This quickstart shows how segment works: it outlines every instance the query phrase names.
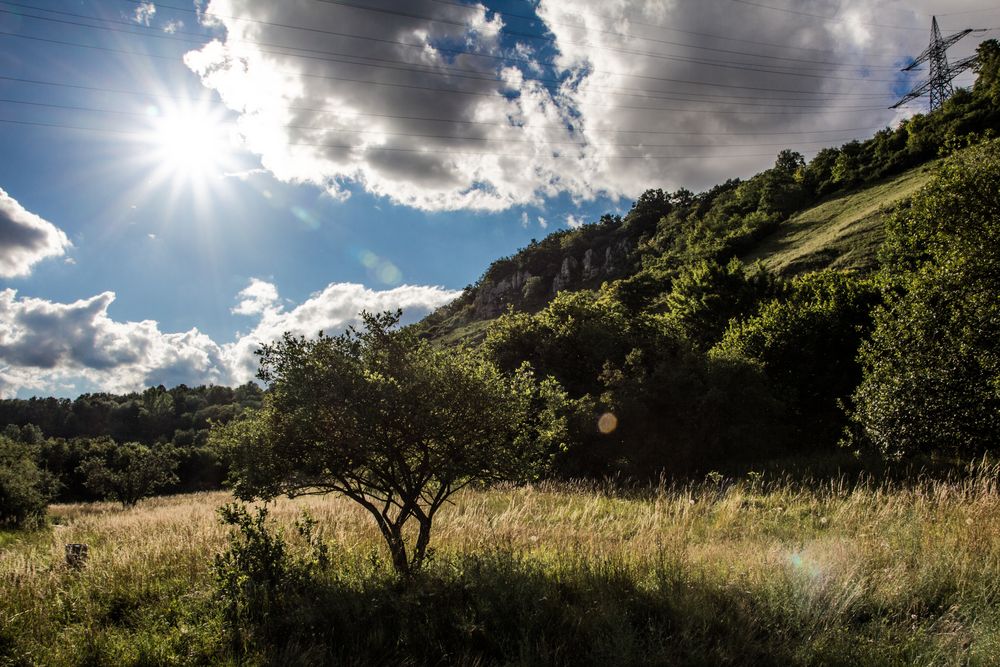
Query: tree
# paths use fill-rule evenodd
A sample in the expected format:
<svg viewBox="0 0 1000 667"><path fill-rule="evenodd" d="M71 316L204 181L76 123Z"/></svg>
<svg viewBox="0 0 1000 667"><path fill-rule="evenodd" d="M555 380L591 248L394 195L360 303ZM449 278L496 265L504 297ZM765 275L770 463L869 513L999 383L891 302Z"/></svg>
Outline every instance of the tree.
<svg viewBox="0 0 1000 667"><path fill-rule="evenodd" d="M419 567L426 557L434 516L453 494L469 484L531 479L539 474L548 454L561 445L565 419L558 414L563 395L554 380L537 382L527 365L507 376L479 355L463 349L439 348L419 339L412 330L396 328L400 312L375 315L362 313L363 327L334 337L307 339L286 334L283 339L260 350L260 379L269 385L262 408L213 431L213 439L231 452L235 493L244 500L338 492L370 511L387 544L395 570L403 575ZM417 523L417 537L411 545L405 529L411 519Z"/></svg>
<svg viewBox="0 0 1000 667"><path fill-rule="evenodd" d="M177 483L178 479L175 473L177 462L172 453L161 448L154 449L135 442L122 444L109 450L104 457L93 457L85 459L80 465L79 472L84 478L86 487L104 498L119 501L125 507L133 507L142 499L150 496L163 487Z"/></svg>
<svg viewBox="0 0 1000 667"><path fill-rule="evenodd" d="M889 458L938 453L966 457L1000 449L1000 306L1000 218L1000 141L992 141L957 154L947 161L935 181L915 197L909 211L900 214L889 224L885 255L893 297L875 313L875 332L860 352L864 377L853 398L855 429L850 433L855 445L869 447Z"/></svg>
<svg viewBox="0 0 1000 667"><path fill-rule="evenodd" d="M749 269L734 257L725 267L714 261L704 260L687 265L672 284L672 291L664 298L669 316L692 343L701 350L710 347L722 337L730 320L744 316L753 310L761 299L771 295L774 290L772 277L760 264Z"/></svg>
<svg viewBox="0 0 1000 667"><path fill-rule="evenodd" d="M794 406L802 426L815 436L825 430L835 439L841 428L843 416L836 402L847 397L860 380L861 370L856 359L859 347L871 328L872 311L882 297L878 285L872 280L837 271L830 270L797 277L792 281L783 297L763 303L755 314L748 318L731 322L723 337L710 353L717 358L738 357L758 363L789 405Z"/></svg>
<svg viewBox="0 0 1000 667"><path fill-rule="evenodd" d="M0 526L8 526L19 527L36 522L44 516L50 495L51 480L45 472L39 469L35 462L34 448L32 444L12 438L6 434L0 436Z"/></svg>

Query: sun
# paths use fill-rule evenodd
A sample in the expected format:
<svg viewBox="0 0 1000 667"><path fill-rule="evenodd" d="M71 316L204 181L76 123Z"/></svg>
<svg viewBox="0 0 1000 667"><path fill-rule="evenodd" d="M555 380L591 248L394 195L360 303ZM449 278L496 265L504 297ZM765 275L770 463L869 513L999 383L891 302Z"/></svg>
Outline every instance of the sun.
<svg viewBox="0 0 1000 667"><path fill-rule="evenodd" d="M156 200L164 204L163 213L166 219L177 220L175 213L181 211L192 212L201 219L210 219L221 211L231 209L236 195L234 174L239 174L254 166L229 111L222 104L206 99L187 99L173 96L167 101L147 105L142 111L144 118L143 127L134 133L135 139L130 145L128 155L121 165L137 176L136 184L128 196L134 200Z"/></svg>
<svg viewBox="0 0 1000 667"><path fill-rule="evenodd" d="M158 169L176 179L202 179L221 175L233 160L236 145L231 130L219 115L207 109L195 106L184 107L179 106L162 110L156 109L151 128L152 159Z"/></svg>

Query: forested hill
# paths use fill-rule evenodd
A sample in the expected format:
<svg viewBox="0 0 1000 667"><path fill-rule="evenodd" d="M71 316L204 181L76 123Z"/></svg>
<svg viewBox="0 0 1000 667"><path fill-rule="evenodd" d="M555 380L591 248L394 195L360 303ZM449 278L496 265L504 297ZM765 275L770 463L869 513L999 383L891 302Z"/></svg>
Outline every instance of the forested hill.
<svg viewBox="0 0 1000 667"><path fill-rule="evenodd" d="M567 446L554 463L558 474L580 476L702 475L709 471L874 468L884 474L912 466L949 465L1000 450L1000 301L1000 219L1000 140L992 138L1000 127L1000 45L992 40L980 44L976 84L958 92L938 110L876 133L871 139L822 150L809 162L789 150L780 152L773 167L745 181L732 180L704 192L647 190L622 218L610 215L580 229L558 232L493 265L459 299L417 324L418 333L440 344L468 341L507 372L527 363L538 376L555 378L577 405Z"/></svg>
<svg viewBox="0 0 1000 667"><path fill-rule="evenodd" d="M778 154L774 167L746 180L732 179L705 192L646 190L623 217L609 214L579 229L557 231L511 256L498 259L457 300L428 316L419 326L426 336L446 342L481 339L488 323L510 307L517 311L536 312L559 292L596 288L608 280L644 285L643 293L665 294L683 267L702 260L726 266L734 257L748 263L759 260L784 276L830 267L868 271L875 268L875 250L881 241L884 213L904 201L929 179L930 169L915 169L992 133L1000 126L996 75L997 45L991 40L980 47L979 79L972 91L960 90L937 113L915 116L894 129L882 130L866 141L854 141L837 148L823 149L807 164L800 154L786 150Z"/></svg>

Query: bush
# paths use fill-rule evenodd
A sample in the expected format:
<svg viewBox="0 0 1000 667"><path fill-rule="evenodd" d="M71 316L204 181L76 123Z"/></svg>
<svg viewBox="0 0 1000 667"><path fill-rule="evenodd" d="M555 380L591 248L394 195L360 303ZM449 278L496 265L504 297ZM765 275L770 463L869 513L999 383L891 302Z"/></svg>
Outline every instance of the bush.
<svg viewBox="0 0 1000 667"><path fill-rule="evenodd" d="M158 490L175 483L179 480L174 472L178 466L173 452L148 447L139 443L125 443L107 451L104 457L88 458L81 463L79 471L84 477L87 488L104 498L116 500L126 507L132 507L142 499L152 495Z"/></svg>
<svg viewBox="0 0 1000 667"><path fill-rule="evenodd" d="M951 158L933 184L916 197L911 208L890 226L888 278L900 294L876 313L874 336L861 350L864 378L854 395L852 444L874 448L879 453L894 459L919 453L975 455L1000 448L1000 271L1000 142L992 141Z"/></svg>
<svg viewBox="0 0 1000 667"><path fill-rule="evenodd" d="M714 357L739 357L758 363L779 393L796 411L801 425L808 427L813 435L820 434L835 439L843 424L843 417L837 402L849 396L860 380L861 370L856 358L862 341L871 329L871 311L881 298L880 290L874 280L834 271L828 271L794 278L784 297L765 303L756 314L746 320L731 323L722 340L711 352Z"/></svg>
<svg viewBox="0 0 1000 667"><path fill-rule="evenodd" d="M34 447L5 436L0 436L0 526L23 527L39 523L44 516L51 493L51 478L36 465Z"/></svg>

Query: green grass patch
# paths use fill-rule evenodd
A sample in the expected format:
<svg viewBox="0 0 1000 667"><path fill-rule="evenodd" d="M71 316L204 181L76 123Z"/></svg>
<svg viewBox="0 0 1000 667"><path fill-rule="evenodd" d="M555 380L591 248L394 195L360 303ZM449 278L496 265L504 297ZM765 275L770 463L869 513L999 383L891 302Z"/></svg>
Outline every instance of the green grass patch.
<svg viewBox="0 0 1000 667"><path fill-rule="evenodd" d="M938 163L931 162L870 187L836 196L793 216L759 244L754 250L742 259L749 263L760 260L771 270L784 274L795 274L827 268L869 270L875 267L877 251L884 238L883 222L885 217L895 206L911 197L930 180Z"/></svg>

